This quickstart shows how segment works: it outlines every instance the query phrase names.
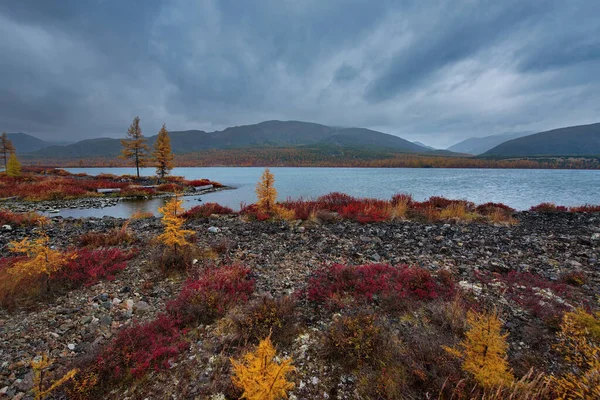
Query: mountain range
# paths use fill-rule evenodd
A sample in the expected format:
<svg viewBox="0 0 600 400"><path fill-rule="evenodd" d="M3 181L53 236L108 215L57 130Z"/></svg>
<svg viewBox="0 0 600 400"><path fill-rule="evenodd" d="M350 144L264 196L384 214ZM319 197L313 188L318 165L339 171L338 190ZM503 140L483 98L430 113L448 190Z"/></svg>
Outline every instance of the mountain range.
<svg viewBox="0 0 600 400"><path fill-rule="evenodd" d="M491 149L507 141L532 134L535 132L514 132L512 133L507 133L499 134L483 137L475 137L469 138L447 148L448 151L477 155L482 154Z"/></svg>
<svg viewBox="0 0 600 400"><path fill-rule="evenodd" d="M169 132L173 152L177 154L192 153L212 149L232 149L236 148L318 146L363 148L403 153L429 153L433 151L396 136L363 128L340 128L299 121L267 121L261 123L227 128L221 131L209 132L195 130ZM65 158L114 157L120 154L121 148L120 139L106 138L85 140L64 146L55 145L37 149L22 148L15 144L19 152L30 158ZM158 135L148 137L148 145L153 146Z"/></svg>
<svg viewBox="0 0 600 400"><path fill-rule="evenodd" d="M574 126L550 130L507 141L482 154L483 157L529 157L552 156L600 156L600 123L593 124Z"/></svg>
<svg viewBox="0 0 600 400"><path fill-rule="evenodd" d="M209 132L194 130L170 132L171 143L174 154L191 154L209 150L225 150L259 148L303 148L322 149L330 152L343 153L343 149L356 149L372 155L377 154L405 153L443 156L457 156L464 157L466 153L496 158L549 156L600 156L600 123L562 128L539 133L521 132L467 139L445 150L437 150L418 142L411 142L396 136L364 128L332 127L320 124L298 121L266 121L261 123L227 128L221 131ZM39 159L69 159L112 158L118 156L121 150L120 139L108 138L89 139L69 144L44 141L28 134L20 133L8 134L21 157L32 160ZM150 147L156 142L157 135L147 137Z"/></svg>

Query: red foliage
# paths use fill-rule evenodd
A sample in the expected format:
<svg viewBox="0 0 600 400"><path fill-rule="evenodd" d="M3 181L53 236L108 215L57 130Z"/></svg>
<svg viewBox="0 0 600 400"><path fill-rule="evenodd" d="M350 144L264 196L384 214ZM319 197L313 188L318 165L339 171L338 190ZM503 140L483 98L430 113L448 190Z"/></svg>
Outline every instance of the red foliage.
<svg viewBox="0 0 600 400"><path fill-rule="evenodd" d="M593 213L600 212L600 205L589 205L588 204L581 206L571 207L570 206L569 211L574 212L582 212Z"/></svg>
<svg viewBox="0 0 600 400"><path fill-rule="evenodd" d="M393 205L402 204L406 204L410 207L412 205L414 201L411 194L400 193L392 196L391 204Z"/></svg>
<svg viewBox="0 0 600 400"><path fill-rule="evenodd" d="M42 216L34 212L24 213L15 213L8 210L0 210L0 225L23 226L32 226L38 223L42 217Z"/></svg>
<svg viewBox="0 0 600 400"><path fill-rule="evenodd" d="M395 267L383 264L374 264L358 266L348 266L336 264L317 270L308 281L307 296L310 301L332 307L339 307L345 298L349 297L360 302L370 302L378 299L388 306L393 307L401 306L402 300L412 300L423 301L435 299L439 297L450 298L455 293L454 282L445 275L440 278L433 277L430 272L422 268L403 265Z"/></svg>
<svg viewBox="0 0 600 400"><path fill-rule="evenodd" d="M476 276L481 282L487 285L494 282L498 282L502 283L504 287L504 296L531 313L532 315L541 319L548 323L558 325L560 318L564 312L570 308L557 298L555 296L562 298L571 299L573 295L571 288L566 284L562 282L554 282L532 273L511 271L507 274L497 274L477 272Z"/></svg>
<svg viewBox="0 0 600 400"><path fill-rule="evenodd" d="M92 250L83 248L77 251L76 258L72 259L64 268L51 277L52 281L59 282L63 282L73 286L90 286L102 279L109 280L113 280L116 273L126 268L126 261L132 258L135 254L134 252L124 253L119 249L115 248L108 249Z"/></svg>
<svg viewBox="0 0 600 400"><path fill-rule="evenodd" d="M306 220L310 219L311 215L319 209L324 209L319 207L319 203L315 201L305 200L301 198L296 200L291 199L287 199L285 203L281 203L281 206L289 210L293 210L296 219Z"/></svg>
<svg viewBox="0 0 600 400"><path fill-rule="evenodd" d="M188 219L207 218L214 214L221 215L227 215L236 213L230 208L222 206L217 203L207 203L200 205L196 206L186 211L183 215L184 218Z"/></svg>
<svg viewBox="0 0 600 400"><path fill-rule="evenodd" d="M163 183L165 184L158 185L156 188L157 191L161 192L178 193L183 191L183 187L179 185L174 183Z"/></svg>
<svg viewBox="0 0 600 400"><path fill-rule="evenodd" d="M356 201L356 198L343 193L333 192L326 195L318 197L316 201L319 209L323 209L335 212L339 212L342 208L347 206Z"/></svg>
<svg viewBox="0 0 600 400"><path fill-rule="evenodd" d="M497 203L489 202L477 206L475 209L476 212L482 215L489 215L493 214L496 210L500 210L507 214L511 214L517 211L516 210L502 203Z"/></svg>
<svg viewBox="0 0 600 400"><path fill-rule="evenodd" d="M155 320L144 324L137 323L119 332L115 339L107 346L97 358L91 367L98 375L100 381L105 382L124 380L130 376L137 378L142 376L150 369L158 370L170 368L169 359L175 357L189 346L182 336L183 332L179 327L177 321L168 315L160 314Z"/></svg>
<svg viewBox="0 0 600 400"><path fill-rule="evenodd" d="M210 185L212 182L210 180L206 179L201 179L197 180L185 181L185 183L187 186L196 187Z"/></svg>
<svg viewBox="0 0 600 400"><path fill-rule="evenodd" d="M530 208L530 211L535 212L547 213L560 212L565 212L569 211L567 207L562 206L558 206L553 203L549 203L548 202L544 203L541 203Z"/></svg>
<svg viewBox="0 0 600 400"><path fill-rule="evenodd" d="M255 204L249 205L243 205L239 213L250 218L254 220L260 221L264 221L272 218L272 215L263 211Z"/></svg>
<svg viewBox="0 0 600 400"><path fill-rule="evenodd" d="M362 223L384 222L390 218L386 200L364 199L366 200L356 201L342 208L339 213L343 218L350 219Z"/></svg>
<svg viewBox="0 0 600 400"><path fill-rule="evenodd" d="M178 297L167 304L167 312L186 326L198 322L209 323L224 315L228 309L235 304L243 301L247 301L254 290L255 285L254 280L249 278L250 269L237 265L205 269L197 279L191 279L187 281Z"/></svg>

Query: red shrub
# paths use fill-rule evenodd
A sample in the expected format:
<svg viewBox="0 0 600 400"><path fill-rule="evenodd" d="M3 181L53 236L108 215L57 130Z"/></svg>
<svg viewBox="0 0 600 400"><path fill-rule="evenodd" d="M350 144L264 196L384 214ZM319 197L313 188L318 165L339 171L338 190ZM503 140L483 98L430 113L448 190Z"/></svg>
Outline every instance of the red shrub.
<svg viewBox="0 0 600 400"><path fill-rule="evenodd" d="M558 206L553 203L549 203L547 202L545 203L541 203L530 208L530 211L535 212L547 213L560 212L564 212L568 211L567 207L562 206Z"/></svg>
<svg viewBox="0 0 600 400"><path fill-rule="evenodd" d="M259 209L258 205L254 204L249 205L242 205L240 212L240 214L248 217L253 220L260 221L264 221L272 218L272 215L263 211Z"/></svg>
<svg viewBox="0 0 600 400"><path fill-rule="evenodd" d="M136 187L129 186L121 191L119 195L123 197L140 197L151 196L155 194L155 193L154 189L150 188Z"/></svg>
<svg viewBox="0 0 600 400"><path fill-rule="evenodd" d="M166 183L158 186L156 188L157 191L161 192L178 193L183 191L183 187L177 184L173 183Z"/></svg>
<svg viewBox="0 0 600 400"><path fill-rule="evenodd" d="M222 206L216 203L206 203L201 205L196 206L186 211L183 215L184 218L188 219L207 218L214 214L221 215L225 215L234 214L234 212L231 208Z"/></svg>
<svg viewBox="0 0 600 400"><path fill-rule="evenodd" d="M281 203L281 206L289 210L293 210L295 215L296 219L306 220L310 219L313 214L319 209L319 205L316 201L304 200L301 198L296 200L291 199L287 199L285 203Z"/></svg>
<svg viewBox="0 0 600 400"><path fill-rule="evenodd" d="M516 210L502 203L497 203L489 202L477 206L475 209L476 212L482 215L489 215L493 214L496 210L500 210L504 213L509 214L516 212Z"/></svg>
<svg viewBox="0 0 600 400"><path fill-rule="evenodd" d="M347 206L356 201L355 198L346 194L337 192L333 192L326 195L318 197L317 200L318 208L336 212L339 212L343 207Z"/></svg>
<svg viewBox="0 0 600 400"><path fill-rule="evenodd" d="M411 267L404 265L395 267L383 264L372 264L353 267L335 264L316 271L308 281L307 298L311 301L333 307L339 307L345 298L349 297L360 302L371 302L377 299L389 307L400 307L403 300L432 300L439 297L450 298L454 293L454 282L445 275L440 279L436 279L429 271L416 267Z"/></svg>
<svg viewBox="0 0 600 400"><path fill-rule="evenodd" d="M119 332L115 339L107 346L97 358L91 368L98 376L101 382L112 382L126 379L132 376L138 379L151 369L157 370L170 368L169 359L175 357L189 346L182 336L184 332L180 330L176 320L165 314L160 314L155 320L144 324L135 324Z"/></svg>
<svg viewBox="0 0 600 400"><path fill-rule="evenodd" d="M15 213L8 210L0 210L0 225L23 226L31 226L35 225L43 218L41 215L34 212L22 213Z"/></svg>
<svg viewBox="0 0 600 400"><path fill-rule="evenodd" d="M590 205L586 204L581 206L571 207L570 206L569 211L574 212L582 212L593 213L600 212L600 205Z"/></svg>
<svg viewBox="0 0 600 400"><path fill-rule="evenodd" d="M393 205L402 204L406 204L410 207L412 205L414 201L412 197L412 195L403 193L399 193L401 194L396 194L392 196L391 204Z"/></svg>
<svg viewBox="0 0 600 400"><path fill-rule="evenodd" d="M494 282L500 282L503 287L502 289L505 297L528 311L534 316L539 318L550 324L558 324L563 313L569 310L569 306L555 296L568 299L573 297L572 291L566 283L558 282L553 282L538 275L527 272L520 272L512 271L507 274L476 273L476 277L483 283L488 285Z"/></svg>
<svg viewBox="0 0 600 400"><path fill-rule="evenodd" d="M52 281L59 282L63 282L73 286L90 286L103 279L108 280L113 280L116 273L126 268L126 261L132 258L135 254L134 252L124 253L119 249L115 248L98 250L82 249L78 250L75 258L68 263L64 268L51 277Z"/></svg>
<svg viewBox="0 0 600 400"><path fill-rule="evenodd" d="M214 268L208 268L203 271L198 279L191 279L187 281L178 297L167 304L167 312L187 326L196 322L209 323L220 317L224 316L227 310L237 303L248 300L254 289L254 280L249 278L250 269L237 265Z"/></svg>
<svg viewBox="0 0 600 400"><path fill-rule="evenodd" d="M390 217L388 202L381 200L367 199L365 200L357 201L345 206L339 210L339 214L344 218L350 219L362 223L382 222L388 220Z"/></svg>
<svg viewBox="0 0 600 400"><path fill-rule="evenodd" d="M211 183L211 181L207 179L201 179L197 180L185 181L185 183L187 186L196 187L210 185Z"/></svg>

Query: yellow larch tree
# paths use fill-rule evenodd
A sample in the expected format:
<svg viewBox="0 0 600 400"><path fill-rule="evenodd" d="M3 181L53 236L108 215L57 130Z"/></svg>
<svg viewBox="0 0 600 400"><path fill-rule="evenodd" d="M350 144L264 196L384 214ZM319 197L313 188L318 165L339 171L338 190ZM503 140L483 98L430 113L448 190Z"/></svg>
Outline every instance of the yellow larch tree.
<svg viewBox="0 0 600 400"><path fill-rule="evenodd" d="M286 375L295 370L290 359L284 359L279 362L275 361L276 353L269 336L265 339L260 341L257 349L253 352L249 352L245 354L242 360L238 361L231 359L233 370L232 383L244 391L241 398L251 400L275 400L288 398L287 391L295 387L292 382L287 381Z"/></svg>
<svg viewBox="0 0 600 400"><path fill-rule="evenodd" d="M72 369L56 381L52 383L49 387L44 389L43 384L45 370L52 365L52 361L48 357L46 353L39 358L41 359L31 361L31 365L34 373L33 381L34 379L33 391L35 400L42 400L47 398L51 393L70 379L74 378L78 371L78 369Z"/></svg>
<svg viewBox="0 0 600 400"><path fill-rule="evenodd" d="M5 132L4 131L0 137L0 156L3 160L4 162L5 172L7 169L7 165L8 159L11 154L15 152L15 149L11 141Z"/></svg>
<svg viewBox="0 0 600 400"><path fill-rule="evenodd" d="M148 154L150 150L146 142L147 141L142 132L140 125L140 118L136 116L127 131L127 138L121 140L122 150L121 158L126 159L133 159L135 165L138 179L140 177L139 168L144 166L148 160Z"/></svg>
<svg viewBox="0 0 600 400"><path fill-rule="evenodd" d="M154 150L153 154L156 164L156 173L159 178L162 179L171 171L174 165L173 164L174 159L171 147L169 134L164 123L160 130L156 141L154 145Z"/></svg>
<svg viewBox="0 0 600 400"><path fill-rule="evenodd" d="M260 209L266 212L270 213L274 210L276 202L277 196L277 192L274 186L274 176L267 167L263 173L259 182L256 187L256 192L258 199L257 203Z"/></svg>
<svg viewBox="0 0 600 400"><path fill-rule="evenodd" d="M490 313L480 313L469 311L467 317L469 328L465 335L465 339L460 344L461 349L445 348L450 353L463 359L462 369L472 374L477 382L486 389L507 385L515 379L509 369L507 358L508 345L506 341L507 334L501 334L502 324L495 310Z"/></svg>
<svg viewBox="0 0 600 400"><path fill-rule="evenodd" d="M50 276L57 272L76 256L74 255L69 255L57 250L51 248L49 244L49 238L43 231L38 238L31 240L27 237L20 241L14 241L9 243L9 247L10 251L26 255L26 258L17 262L7 271L18 280L26 277L35 278L39 277L44 279L43 283L48 284Z"/></svg>
<svg viewBox="0 0 600 400"><path fill-rule="evenodd" d="M560 378L555 376L549 377L556 393L556 398L561 400L584 399L600 399L600 313L591 314L581 309L564 314L558 338L557 350L563 354L573 371Z"/></svg>
<svg viewBox="0 0 600 400"><path fill-rule="evenodd" d="M181 215L183 212L182 201L176 195L166 203L164 207L159 208L158 211L163 214L162 223L164 226L164 231L158 238L163 244L176 250L181 247L191 244L187 241L186 236L195 233L190 230L183 229L184 220Z"/></svg>
<svg viewBox="0 0 600 400"><path fill-rule="evenodd" d="M7 164L6 173L9 176L15 177L20 176L22 175L21 165L16 156L15 152L12 152L10 156Z"/></svg>

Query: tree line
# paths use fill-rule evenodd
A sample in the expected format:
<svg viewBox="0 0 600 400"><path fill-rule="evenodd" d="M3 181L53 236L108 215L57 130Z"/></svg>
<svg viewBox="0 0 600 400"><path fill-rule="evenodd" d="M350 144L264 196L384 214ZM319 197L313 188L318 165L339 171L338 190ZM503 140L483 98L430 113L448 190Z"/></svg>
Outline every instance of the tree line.
<svg viewBox="0 0 600 400"><path fill-rule="evenodd" d="M143 134L140 125L140 119L137 115L128 129L126 139L121 139L122 151L120 158L127 160L133 160L136 170L137 177L140 177L139 169L153 162L156 167L156 174L161 179L168 175L174 166L174 159L171 147L169 134L165 124L162 125L152 151L147 143L147 139Z"/></svg>

